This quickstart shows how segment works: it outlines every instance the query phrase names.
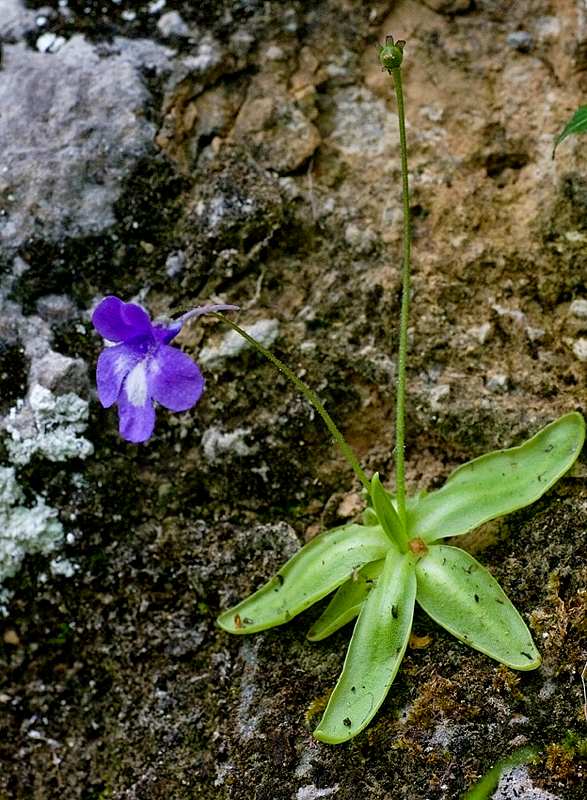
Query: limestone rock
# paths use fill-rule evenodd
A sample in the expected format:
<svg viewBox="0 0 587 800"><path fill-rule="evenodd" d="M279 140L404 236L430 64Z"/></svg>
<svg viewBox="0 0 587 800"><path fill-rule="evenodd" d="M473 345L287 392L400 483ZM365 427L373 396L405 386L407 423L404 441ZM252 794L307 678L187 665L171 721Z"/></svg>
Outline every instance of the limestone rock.
<svg viewBox="0 0 587 800"><path fill-rule="evenodd" d="M55 54L32 52L24 44L8 45L4 50L4 64L0 74L0 145L4 166L0 176L0 246L12 251L32 236L55 242L64 237L96 233L107 229L114 221L113 205L119 197L124 179L151 146L155 129L144 113L151 97L139 71L141 62L160 70L166 51L153 43L147 45L118 39L106 54L76 34Z"/></svg>
<svg viewBox="0 0 587 800"><path fill-rule="evenodd" d="M262 165L281 174L287 174L302 166L312 155L321 142L319 130L309 121L298 107L284 95L261 95L247 100L239 112L233 132L234 139L249 146L253 154Z"/></svg>

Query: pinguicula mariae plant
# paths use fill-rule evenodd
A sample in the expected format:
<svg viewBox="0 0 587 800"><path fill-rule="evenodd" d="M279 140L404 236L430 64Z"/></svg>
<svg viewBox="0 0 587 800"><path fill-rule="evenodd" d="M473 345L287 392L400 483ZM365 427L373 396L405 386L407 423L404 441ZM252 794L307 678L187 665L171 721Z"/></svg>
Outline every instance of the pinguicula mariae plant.
<svg viewBox="0 0 587 800"><path fill-rule="evenodd" d="M395 450L395 497L386 492L377 473L369 479L316 396L281 362L228 319L228 324L247 338L296 384L321 415L366 491L369 501L361 524L353 523L319 534L290 559L263 587L219 617L219 626L233 634L251 634L282 624L333 592L332 599L308 633L309 640L320 641L357 617L341 674L313 736L332 745L350 740L368 725L383 702L399 668L409 640L416 601L431 618L463 642L515 670L537 669L541 658L525 622L491 574L465 550L442 543L444 539L464 534L488 521L536 502L573 464L581 451L585 434L584 418L572 411L544 428L521 446L486 454L456 469L440 490L406 498L404 450L407 340L409 305L411 236L406 133L401 70L404 42L388 37L379 50L380 65L393 78L399 122L404 224L401 308L396 393Z"/></svg>
<svg viewBox="0 0 587 800"><path fill-rule="evenodd" d="M388 37L378 53L383 68L393 78L399 119L404 227L399 349L396 389L395 447L396 495L386 492L376 472L370 479L315 392L285 364L220 311L235 310L235 306L206 306L189 311L169 326L153 326L143 308L109 297L95 311L93 321L101 335L118 344L102 353L98 366L98 392L103 405L119 404L121 435L133 442L149 439L154 425L154 400L176 412L192 407L202 394L203 378L192 360L168 345L187 319L207 312L223 320L273 363L299 390L320 415L363 487L368 501L361 524L353 523L319 534L282 566L273 578L252 595L220 615L218 625L230 634L252 634L282 624L333 592L331 600L307 634L311 642L323 639L357 618L343 668L314 736L332 745L350 740L368 725L383 702L399 668L409 640L416 601L439 624L463 642L513 669L530 670L540 666L540 656L524 621L491 574L465 550L442 543L444 539L465 534L490 520L534 503L573 465L581 450L585 435L584 418L577 412L568 413L519 446L487 454L457 468L440 490L406 497L404 456L406 376L411 240L407 153L401 69L404 43Z"/></svg>

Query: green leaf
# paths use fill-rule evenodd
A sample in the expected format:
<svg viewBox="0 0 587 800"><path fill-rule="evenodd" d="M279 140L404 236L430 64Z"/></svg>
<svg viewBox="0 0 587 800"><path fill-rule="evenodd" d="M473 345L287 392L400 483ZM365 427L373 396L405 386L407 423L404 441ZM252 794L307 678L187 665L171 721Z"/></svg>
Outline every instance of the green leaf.
<svg viewBox="0 0 587 800"><path fill-rule="evenodd" d="M368 527L356 524L350 524L321 534L314 538L289 560L264 586L237 605L220 615L217 622L225 631L237 634L252 633L283 624L337 588L366 563L384 558L390 547L390 542L380 526Z"/></svg>
<svg viewBox="0 0 587 800"><path fill-rule="evenodd" d="M378 473L374 473L371 482L371 497L374 509L381 525L393 543L397 545L404 553L407 549L407 538L405 530L389 495L382 486Z"/></svg>
<svg viewBox="0 0 587 800"><path fill-rule="evenodd" d="M585 421L579 413L573 411L550 424L520 446L484 455L456 469L442 488L423 497L417 505L408 508L408 529L410 538L418 537L427 542L463 534L494 518L504 515L533 503L555 484L572 465L580 453L585 435Z"/></svg>
<svg viewBox="0 0 587 800"><path fill-rule="evenodd" d="M556 150L559 144L570 135L587 132L587 106L582 106L577 109L562 131L556 138L554 144L552 156L554 159Z"/></svg>
<svg viewBox="0 0 587 800"><path fill-rule="evenodd" d="M329 636L356 617L359 613L363 604L369 593L375 586L383 568L384 559L378 561L370 562L355 573L339 588L323 613L313 625L307 635L308 640L319 641Z"/></svg>
<svg viewBox="0 0 587 800"><path fill-rule="evenodd" d="M463 642L513 669L530 670L539 667L541 659L526 625L520 615L491 574L470 555L461 549L444 545L432 545L427 554L416 564L417 588L417 601L431 618Z"/></svg>
<svg viewBox="0 0 587 800"><path fill-rule="evenodd" d="M368 725L385 698L398 670L407 645L411 629L416 591L416 582L413 558L410 554L399 555L391 549L385 560L383 570L375 588L369 594L362 608L353 633L341 675L331 696L322 719L314 733L315 737L321 741L333 744L341 743L355 736Z"/></svg>

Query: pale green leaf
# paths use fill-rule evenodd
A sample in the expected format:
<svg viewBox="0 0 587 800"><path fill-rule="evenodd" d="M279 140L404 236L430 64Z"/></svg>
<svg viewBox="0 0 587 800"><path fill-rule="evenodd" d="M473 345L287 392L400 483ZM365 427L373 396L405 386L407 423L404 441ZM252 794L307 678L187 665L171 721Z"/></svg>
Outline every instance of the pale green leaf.
<svg viewBox="0 0 587 800"><path fill-rule="evenodd" d="M541 659L526 625L520 615L491 574L469 554L461 549L444 545L432 545L427 554L416 564L417 588L417 601L431 618L463 642L513 669L530 670L539 667Z"/></svg>
<svg viewBox="0 0 587 800"><path fill-rule="evenodd" d="M411 554L399 555L390 549L376 586L369 594L362 608L353 633L341 675L331 696L322 719L314 733L315 737L321 741L333 744L344 742L355 736L368 725L385 698L399 668L407 645L411 629L416 591L415 569Z"/></svg>
<svg viewBox="0 0 587 800"><path fill-rule="evenodd" d="M487 454L457 468L442 488L423 497L417 505L408 508L408 529L410 538L418 537L427 542L463 534L494 518L504 515L533 503L552 487L573 464L581 451L585 435L585 421L579 413L573 411L550 424L520 446Z"/></svg>
<svg viewBox="0 0 587 800"><path fill-rule="evenodd" d="M367 564L355 573L339 588L323 613L313 625L307 635L308 640L319 641L329 636L357 616L370 591L374 588L383 568L384 559Z"/></svg>
<svg viewBox="0 0 587 800"><path fill-rule="evenodd" d="M381 525L392 541L404 551L407 549L407 537L402 523L389 495L382 486L378 473L374 473L371 482L371 497L374 509Z"/></svg>
<svg viewBox="0 0 587 800"><path fill-rule="evenodd" d="M218 620L220 627L229 632L239 634L252 633L283 624L337 588L366 563L384 558L391 545L381 527L367 527L356 524L350 524L321 534L314 538L289 560L264 586L237 605L221 614Z"/></svg>
<svg viewBox="0 0 587 800"><path fill-rule="evenodd" d="M557 147L564 139L571 135L583 133L587 131L587 106L581 106L576 111L558 136L556 137L553 149L552 157L554 158Z"/></svg>

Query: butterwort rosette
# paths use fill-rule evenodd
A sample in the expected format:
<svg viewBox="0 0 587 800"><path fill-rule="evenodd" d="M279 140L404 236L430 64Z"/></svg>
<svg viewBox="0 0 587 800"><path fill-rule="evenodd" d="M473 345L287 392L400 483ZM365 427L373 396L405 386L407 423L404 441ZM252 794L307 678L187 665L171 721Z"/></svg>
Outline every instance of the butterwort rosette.
<svg viewBox="0 0 587 800"><path fill-rule="evenodd" d="M187 355L170 344L188 319L212 312L236 310L237 306L220 304L194 308L175 321L167 325L152 323L149 315L140 305L124 302L115 296L108 296L95 308L91 323L109 344L99 357L97 365L97 390L100 403L106 408L118 403L120 436L133 443L145 442L152 435L155 422L155 402L174 412L187 411L198 402L204 389L204 378L197 364Z"/></svg>

